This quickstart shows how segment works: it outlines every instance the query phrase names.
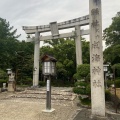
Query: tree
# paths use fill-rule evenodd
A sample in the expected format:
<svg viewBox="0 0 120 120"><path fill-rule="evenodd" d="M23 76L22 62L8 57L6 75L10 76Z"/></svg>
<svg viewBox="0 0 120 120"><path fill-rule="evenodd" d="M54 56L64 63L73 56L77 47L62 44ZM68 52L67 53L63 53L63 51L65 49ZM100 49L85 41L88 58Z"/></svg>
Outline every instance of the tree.
<svg viewBox="0 0 120 120"><path fill-rule="evenodd" d="M83 65L79 65L77 68L77 73L73 76L77 79L80 80L81 79L85 79L89 76L90 72L90 65L88 64L81 64ZM90 81L90 80L89 79L89 81ZM87 82L87 81L86 80L86 82Z"/></svg>
<svg viewBox="0 0 120 120"><path fill-rule="evenodd" d="M75 51L75 47L74 40L66 39L68 40L63 39L60 39L56 40L47 41L44 43L50 44L47 46L43 46L41 49L41 55L47 54L52 55L57 59L57 66L56 64L57 70L57 75L58 79L68 80L69 78L69 80L72 79L74 72L75 74L76 68L76 62Z"/></svg>
<svg viewBox="0 0 120 120"><path fill-rule="evenodd" d="M67 79L65 80L70 79L68 80L73 79L73 75L75 74L76 70L76 58L75 45L75 41L72 39L57 39L59 40L55 40L45 41L46 44L47 42L47 46L43 46L41 49L41 53L42 55L46 54L53 55L57 60L57 75L59 79ZM86 42L83 38L82 43L82 49L83 59L83 63L88 63L90 62L89 55L89 42Z"/></svg>
<svg viewBox="0 0 120 120"><path fill-rule="evenodd" d="M0 19L0 39L5 39L3 40L8 39L10 39L8 38L13 39L17 38L21 35L15 35L17 31L17 29L13 30L13 25L11 28L9 22L8 23L5 19L1 18Z"/></svg>
<svg viewBox="0 0 120 120"><path fill-rule="evenodd" d="M118 12L116 16L112 18L112 23L109 27L104 30L103 38L105 39L106 43L107 47L108 46L104 51L104 63L110 62L112 66L118 64L120 64L120 12ZM116 72L116 76L118 75L116 71L115 74Z"/></svg>
<svg viewBox="0 0 120 120"><path fill-rule="evenodd" d="M120 63L120 45L118 44L116 45L112 45L104 50L104 61L105 63L109 62L113 65L114 64Z"/></svg>
<svg viewBox="0 0 120 120"><path fill-rule="evenodd" d="M120 77L120 63L116 64L115 63L112 67L112 68L115 72L116 73L116 77Z"/></svg>
<svg viewBox="0 0 120 120"><path fill-rule="evenodd" d="M108 46L118 44L120 44L120 12L118 12L116 16L112 18L112 24L107 28L102 32L104 32L103 37L103 38L106 42L107 47Z"/></svg>

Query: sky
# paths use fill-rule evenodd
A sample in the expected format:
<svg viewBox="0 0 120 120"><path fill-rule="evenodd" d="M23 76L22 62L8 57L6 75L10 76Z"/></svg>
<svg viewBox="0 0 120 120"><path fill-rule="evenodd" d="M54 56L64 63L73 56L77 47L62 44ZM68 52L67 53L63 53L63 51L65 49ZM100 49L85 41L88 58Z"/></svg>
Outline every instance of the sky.
<svg viewBox="0 0 120 120"><path fill-rule="evenodd" d="M50 23L51 22L58 21L56 22L61 22L72 19L81 17L89 14L89 0L0 0L0 17L9 21L11 26L14 26L14 29L17 29L17 34L21 34L21 38L20 36L19 40L25 40L27 35L25 33L22 29L22 26L29 26L46 25ZM112 17L114 17L119 10L120 12L120 0L102 0L102 26L103 30L108 27L109 27L112 21Z"/></svg>

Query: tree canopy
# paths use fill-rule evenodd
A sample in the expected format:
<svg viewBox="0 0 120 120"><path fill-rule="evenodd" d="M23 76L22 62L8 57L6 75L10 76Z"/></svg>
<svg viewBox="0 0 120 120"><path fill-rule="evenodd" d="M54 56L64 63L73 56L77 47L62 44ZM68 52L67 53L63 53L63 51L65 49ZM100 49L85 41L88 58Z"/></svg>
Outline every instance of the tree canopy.
<svg viewBox="0 0 120 120"><path fill-rule="evenodd" d="M25 81L30 81L27 83L32 83L33 65L34 57L34 44L32 43L27 43L24 41L20 41L16 39L20 36L15 34L17 30L13 30L13 27L10 27L10 24L4 19L0 18L0 61L1 61L0 66L1 70L2 70L5 72L7 68L12 68L12 69L16 74L16 79L17 83L22 84L27 82ZM40 57L45 54L53 55L57 60L57 77L60 81L61 78L64 82L65 80L69 81L73 80L73 76L76 72L76 60L75 43L74 39L57 39L59 40L54 40L46 41L47 45L41 47L40 50ZM82 49L83 59L83 63L89 64L90 60L89 55L89 42L86 42L83 38L82 40ZM41 70L41 63L40 66L40 80L42 75Z"/></svg>
<svg viewBox="0 0 120 120"><path fill-rule="evenodd" d="M9 22L6 21L6 19L0 18L0 39L9 39L9 38L13 39L14 37L14 39L19 37L21 35L16 35L17 29L13 30L13 26L10 26Z"/></svg>
<svg viewBox="0 0 120 120"><path fill-rule="evenodd" d="M103 37L103 38L106 42L107 47L108 46L118 44L120 44L120 12L118 12L116 16L112 18L112 24L107 28L102 32L104 32Z"/></svg>
<svg viewBox="0 0 120 120"><path fill-rule="evenodd" d="M57 40L53 40L44 42L48 44L47 46L43 46L41 49L41 54L47 54L54 55L54 56L57 60L57 74L58 78L67 79L73 79L73 76L76 72L76 56L75 47L75 43L74 39L61 39ZM86 42L84 39L82 42L82 47L83 59L83 63L88 63L90 62L89 53L89 42Z"/></svg>
<svg viewBox="0 0 120 120"><path fill-rule="evenodd" d="M104 51L104 63L110 62L111 64L112 68L115 68L115 73L116 77L119 77L120 75L118 73L120 70L117 68L119 68L120 60L120 12L118 12L115 17L112 18L112 23L109 27L104 30L104 33L103 38L105 39L107 47ZM113 67L114 65L115 67Z"/></svg>

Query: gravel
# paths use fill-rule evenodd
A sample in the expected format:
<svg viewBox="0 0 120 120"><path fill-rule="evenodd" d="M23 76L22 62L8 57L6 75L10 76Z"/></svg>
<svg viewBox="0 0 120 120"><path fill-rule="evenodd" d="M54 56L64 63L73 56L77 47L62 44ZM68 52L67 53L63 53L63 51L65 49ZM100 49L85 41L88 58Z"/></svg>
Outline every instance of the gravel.
<svg viewBox="0 0 120 120"><path fill-rule="evenodd" d="M46 100L44 99L35 98L31 96L32 97L26 97L26 99L24 95L24 97L10 97L12 96L16 96L22 93L13 93L3 92L1 93L0 94L0 120L73 120L73 118L76 112L77 107L75 101L76 100L66 100L62 99L62 100L58 98L59 99L53 99L51 103L53 109L54 107L55 111L51 113L46 113L41 110L45 110L46 106ZM58 92L60 93L59 90ZM34 95L33 92L32 94ZM65 95L64 92L63 94ZM70 97L72 97L71 95ZM24 94L24 91L23 92Z"/></svg>

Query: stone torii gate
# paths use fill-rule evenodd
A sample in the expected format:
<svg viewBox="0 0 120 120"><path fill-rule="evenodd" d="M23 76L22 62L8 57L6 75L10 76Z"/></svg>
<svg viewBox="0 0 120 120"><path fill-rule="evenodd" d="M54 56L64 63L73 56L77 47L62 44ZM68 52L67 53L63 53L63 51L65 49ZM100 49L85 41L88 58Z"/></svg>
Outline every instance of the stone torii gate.
<svg viewBox="0 0 120 120"><path fill-rule="evenodd" d="M82 35L87 35L89 34L89 30L80 30L80 26L87 25L89 24L89 15L88 15L86 16L85 16L78 18L66 21L59 23L55 22L51 22L49 25L35 26L30 27L28 26L23 26L23 31L24 29L27 34L35 34L35 38L34 43L35 43L34 50L34 63L33 80L33 86L38 86L39 76L39 57L40 55L39 51L40 41L48 40L52 40L60 38L64 38L73 37L75 38L76 48L76 61L77 65L83 64L82 63L82 54L81 41L80 39ZM59 30L66 29L68 28L75 28L75 32L71 32L62 34L59 34ZM40 36L40 33L47 32L48 32L51 31L52 35L46 36ZM33 39L29 38L28 37L28 42L33 41Z"/></svg>
<svg viewBox="0 0 120 120"><path fill-rule="evenodd" d="M75 37L76 49L76 55L77 65L82 64L82 56L81 43L80 36L89 34L89 30L84 31L80 30L80 27L85 25L89 25L90 27L90 64L91 84L91 89L92 109L92 115L96 115L100 116L105 117L105 101L104 86L103 67L103 61L102 42L102 25L101 0L89 0L89 15L85 16L75 19L67 21L61 22L62 23L53 22L48 25L38 26L31 26L33 27L27 26L23 26L23 31L24 29L27 34L35 34L35 39L34 58L34 62L33 81L33 86L37 86L38 85L39 71L39 45L41 40L56 39L58 38ZM67 29L68 28L75 28L75 34L74 32L62 34L59 34L59 30L63 29ZM46 32L50 31L51 31L52 35L50 36L46 36L42 37L41 38L40 33Z"/></svg>

